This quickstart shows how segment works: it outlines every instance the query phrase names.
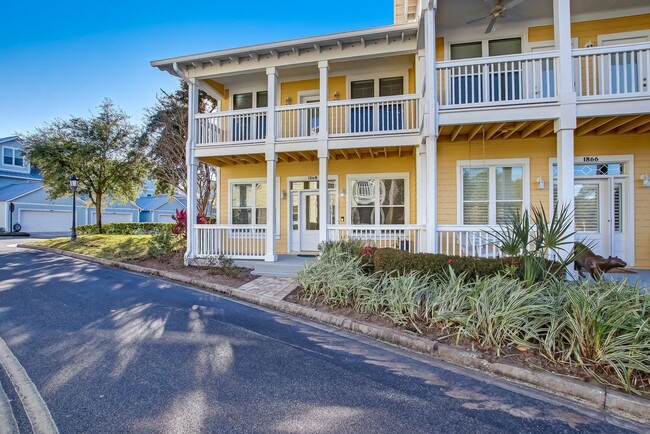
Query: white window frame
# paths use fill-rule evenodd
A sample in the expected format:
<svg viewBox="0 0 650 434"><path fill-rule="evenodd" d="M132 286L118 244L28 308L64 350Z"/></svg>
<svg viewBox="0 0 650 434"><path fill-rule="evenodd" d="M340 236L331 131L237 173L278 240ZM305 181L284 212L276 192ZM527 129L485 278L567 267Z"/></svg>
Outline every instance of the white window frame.
<svg viewBox="0 0 650 434"><path fill-rule="evenodd" d="M406 172L397 172L395 173L379 173L357 174L346 175L346 220L348 225L353 226L357 226L352 223L352 211L351 213L352 203L351 196L353 183L358 180L365 180L400 179L404 179L404 196L405 200L404 207L404 225L410 225L410 188L409 183L410 177L410 173ZM381 209L381 204L376 200L375 207L375 215L379 218L380 213L376 211ZM401 225L383 225L379 222L375 222L372 226L403 226Z"/></svg>
<svg viewBox="0 0 650 434"><path fill-rule="evenodd" d="M379 94L380 88L379 83L380 79L388 78L401 77L403 78L403 95L408 95L409 84L408 79L408 68L405 70L401 69L397 70L378 72L364 74L348 75L346 78L347 95L349 100L351 99L351 83L358 81L373 80L374 84L374 98L379 98Z"/></svg>
<svg viewBox="0 0 650 434"><path fill-rule="evenodd" d="M494 40L511 39L519 38L521 41L521 53L517 54L522 54L526 52L529 47L528 42L527 35L519 34L515 35L505 35L501 37L493 38L480 39L456 40L448 42L445 46L444 58L447 60L451 60L451 49L452 45L472 43L481 43L481 50L482 54L481 57L473 58L474 59L490 58L489 53L489 42ZM465 60L472 60L470 59L462 59Z"/></svg>
<svg viewBox="0 0 650 434"><path fill-rule="evenodd" d="M523 166L523 180L522 184L523 192L523 210L530 210L530 159L526 158L518 159L501 159L479 160L461 160L457 161L457 224L463 226L464 217L463 212L463 201L464 197L463 190L463 170L467 168L488 168L490 171L489 175L488 198L489 203L488 208L488 221L487 226L492 226L497 225L496 220L496 176L494 175L496 167L506 167Z"/></svg>
<svg viewBox="0 0 650 434"><path fill-rule="evenodd" d="M24 168L28 167L24 151L20 148L10 146L2 146L2 165L7 166L18 168ZM12 163L9 164L5 163L4 158L5 154L5 150L12 150ZM19 165L15 164L16 156L17 151L22 154L23 164Z"/></svg>
<svg viewBox="0 0 650 434"><path fill-rule="evenodd" d="M267 178L232 178L228 180L228 224L232 226L232 188L233 184L244 184L267 183ZM279 239L281 234L280 231L281 226L280 223L280 177L276 177L275 184L275 204L267 204L267 219L268 217L268 206L279 205L274 207L275 213L275 238ZM253 237L264 237L260 234L254 234ZM255 218L254 212L251 218ZM253 207L253 211L257 208Z"/></svg>

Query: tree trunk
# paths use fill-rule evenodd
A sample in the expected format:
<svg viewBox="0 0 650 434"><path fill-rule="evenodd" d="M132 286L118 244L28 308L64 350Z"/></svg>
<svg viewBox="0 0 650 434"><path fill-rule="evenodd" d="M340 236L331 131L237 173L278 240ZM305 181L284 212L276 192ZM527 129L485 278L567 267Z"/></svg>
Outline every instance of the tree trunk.
<svg viewBox="0 0 650 434"><path fill-rule="evenodd" d="M99 235L103 233L102 224L102 217L101 213L102 207L102 196L98 194L97 193L95 202L96 218L96 223Z"/></svg>

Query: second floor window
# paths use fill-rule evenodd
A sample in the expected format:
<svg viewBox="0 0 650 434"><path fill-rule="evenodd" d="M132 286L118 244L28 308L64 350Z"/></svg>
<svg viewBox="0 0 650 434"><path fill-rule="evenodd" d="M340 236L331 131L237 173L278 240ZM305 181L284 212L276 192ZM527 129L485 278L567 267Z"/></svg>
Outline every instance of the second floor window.
<svg viewBox="0 0 650 434"><path fill-rule="evenodd" d="M21 150L16 148L5 147L3 150L3 165L9 165L22 167L25 166L25 161Z"/></svg>

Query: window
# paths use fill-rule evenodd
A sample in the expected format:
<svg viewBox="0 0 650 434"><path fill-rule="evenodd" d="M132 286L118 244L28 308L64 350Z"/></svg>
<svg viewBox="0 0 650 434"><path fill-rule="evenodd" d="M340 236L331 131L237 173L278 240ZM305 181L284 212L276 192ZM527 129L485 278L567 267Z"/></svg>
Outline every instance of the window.
<svg viewBox="0 0 650 434"><path fill-rule="evenodd" d="M517 211L522 212L524 207L524 165L496 165L485 167L461 167L461 220L464 225L491 225L507 223L510 217Z"/></svg>
<svg viewBox="0 0 650 434"><path fill-rule="evenodd" d="M229 208L229 223L241 225L263 225L267 223L267 184L264 178L257 179L234 179L229 182L230 197ZM275 234L276 238L280 236L280 206L275 207ZM275 190L275 200L276 204L280 204L280 179L276 177Z"/></svg>
<svg viewBox="0 0 650 434"><path fill-rule="evenodd" d="M377 125L379 131L401 130L403 126L403 103L398 101L382 103L376 104L377 110L375 112L375 105L367 105L350 108L351 124L351 133L375 131ZM378 90L380 97L396 96L404 94L404 78L401 76L381 78L379 80L369 79L350 82L351 99L368 98L373 98Z"/></svg>
<svg viewBox="0 0 650 434"><path fill-rule="evenodd" d="M26 164L21 149L14 148L8 147L3 147L3 164L7 165L18 166L22 167Z"/></svg>
<svg viewBox="0 0 650 434"><path fill-rule="evenodd" d="M257 182L253 183L235 183L231 184L231 220L232 224L266 224L266 183L262 182Z"/></svg>
<svg viewBox="0 0 650 434"><path fill-rule="evenodd" d="M406 179L402 177L385 177L366 177L355 179L350 182L350 211L352 224L357 225L365 224L396 225L406 224Z"/></svg>

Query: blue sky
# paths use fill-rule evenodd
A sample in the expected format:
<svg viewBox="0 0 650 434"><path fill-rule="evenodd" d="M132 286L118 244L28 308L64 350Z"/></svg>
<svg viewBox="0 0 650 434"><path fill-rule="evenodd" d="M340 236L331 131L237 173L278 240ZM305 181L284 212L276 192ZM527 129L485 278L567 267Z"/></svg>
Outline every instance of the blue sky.
<svg viewBox="0 0 650 434"><path fill-rule="evenodd" d="M172 90L177 87L176 79L148 65L151 60L247 45L392 24L393 0L333 0L309 2L295 0L275 1L233 1L219 0L190 2L165 0L61 1L5 1L0 27L0 137L29 131L53 119L88 115L106 96L129 114L135 123L142 123L143 108L153 104L156 93L161 89Z"/></svg>

